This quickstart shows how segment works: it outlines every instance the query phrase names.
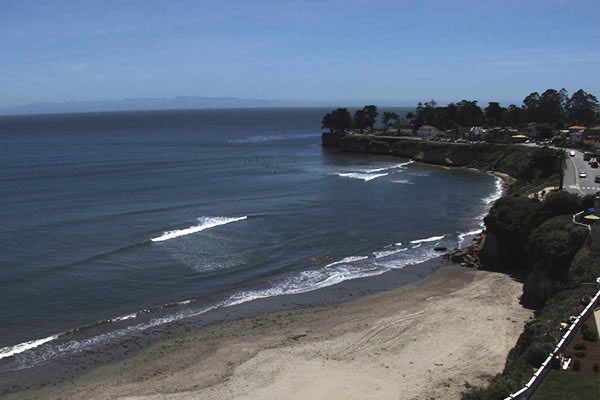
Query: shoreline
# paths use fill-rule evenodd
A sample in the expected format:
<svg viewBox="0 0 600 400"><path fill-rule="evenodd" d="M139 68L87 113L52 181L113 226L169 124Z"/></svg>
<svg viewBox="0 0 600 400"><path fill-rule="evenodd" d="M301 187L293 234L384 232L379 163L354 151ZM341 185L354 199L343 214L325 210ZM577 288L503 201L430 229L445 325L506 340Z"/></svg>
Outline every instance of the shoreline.
<svg viewBox="0 0 600 400"><path fill-rule="evenodd" d="M423 267L409 272L408 276L401 276L406 270L392 277L389 271L383 279L375 277L346 281L337 285L337 289L325 288L300 295L289 295L266 299L260 299L245 305L219 310L219 316L207 318L204 322L195 321L167 329L157 338L146 342L133 351L127 350L120 354L118 350L106 347L95 352L94 359L86 360L85 355L75 358L77 366L65 368L68 373L47 372L47 365L43 365L33 371L26 371L25 375L31 375L36 378L32 381L26 378L18 380L19 384L6 391L5 395L17 395L21 393L29 393L45 387L56 387L68 382L78 381L100 369L123 363L145 353L155 346L171 341L189 331L200 332L213 326L230 323L232 318L250 319L287 312L302 312L303 308L321 307L334 308L353 301L357 298L369 297L399 290L425 280L439 269L439 260L449 258L450 252L419 265ZM505 194L511 178L506 174L472 168L443 166L417 161L426 165L446 168L458 168L494 176L502 179L503 190L499 197ZM63 367L74 360L67 360L60 363ZM478 239L482 233L471 238L470 242ZM38 380L40 369L43 377ZM109 356L102 355L105 351ZM436 268L433 264L438 264Z"/></svg>
<svg viewBox="0 0 600 400"><path fill-rule="evenodd" d="M370 396L380 399L433 396L437 398L456 398L464 388L465 381L476 384L502 370L508 352L514 345L532 311L525 309L517 302L523 285L504 274L468 269L455 265L446 265L424 278L404 286L336 305L270 313L211 324L180 336L165 339L129 358L100 367L85 375L51 386L7 394L6 399L45 398L103 398L124 397L134 399L249 398L364 398Z"/></svg>

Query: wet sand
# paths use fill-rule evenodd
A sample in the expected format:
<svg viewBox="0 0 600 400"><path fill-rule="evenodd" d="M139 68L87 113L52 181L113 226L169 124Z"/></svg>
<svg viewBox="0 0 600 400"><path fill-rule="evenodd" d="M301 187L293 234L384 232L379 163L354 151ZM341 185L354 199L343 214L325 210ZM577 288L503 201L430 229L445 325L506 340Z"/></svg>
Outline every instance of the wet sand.
<svg viewBox="0 0 600 400"><path fill-rule="evenodd" d="M507 355L533 312L518 304L523 285L504 274L473 270L450 264L421 280L399 288L334 306L272 313L260 316L216 323L178 337L161 341L133 357L98 368L87 374L58 384L6 395L6 399L326 399L458 399L467 382L481 385L488 376L501 372Z"/></svg>

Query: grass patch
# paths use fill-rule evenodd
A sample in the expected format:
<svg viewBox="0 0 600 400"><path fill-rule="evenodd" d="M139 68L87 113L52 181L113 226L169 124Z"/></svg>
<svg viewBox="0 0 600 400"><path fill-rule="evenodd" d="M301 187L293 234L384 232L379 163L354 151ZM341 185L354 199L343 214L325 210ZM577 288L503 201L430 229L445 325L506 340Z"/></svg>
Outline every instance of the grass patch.
<svg viewBox="0 0 600 400"><path fill-rule="evenodd" d="M559 371L551 370L531 398L531 400L600 400L599 384L598 377L591 377Z"/></svg>

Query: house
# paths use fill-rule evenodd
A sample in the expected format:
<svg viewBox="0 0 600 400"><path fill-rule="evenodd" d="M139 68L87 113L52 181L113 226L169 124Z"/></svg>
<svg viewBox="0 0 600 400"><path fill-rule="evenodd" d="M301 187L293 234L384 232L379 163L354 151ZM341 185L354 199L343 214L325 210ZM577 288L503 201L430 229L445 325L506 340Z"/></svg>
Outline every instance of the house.
<svg viewBox="0 0 600 400"><path fill-rule="evenodd" d="M568 129L571 133L584 130L587 128L585 126L581 126L576 125L568 127Z"/></svg>
<svg viewBox="0 0 600 400"><path fill-rule="evenodd" d="M575 131L571 131L568 143L572 146L581 146L583 143L584 134L584 130L582 128L581 130Z"/></svg>
<svg viewBox="0 0 600 400"><path fill-rule="evenodd" d="M419 136L423 138L424 139L431 139L438 136L440 132L436 127L428 125L423 125L418 129L417 134Z"/></svg>
<svg viewBox="0 0 600 400"><path fill-rule="evenodd" d="M596 126L588 129L583 132L582 137L583 143L587 146L596 150L600 149L600 126Z"/></svg>

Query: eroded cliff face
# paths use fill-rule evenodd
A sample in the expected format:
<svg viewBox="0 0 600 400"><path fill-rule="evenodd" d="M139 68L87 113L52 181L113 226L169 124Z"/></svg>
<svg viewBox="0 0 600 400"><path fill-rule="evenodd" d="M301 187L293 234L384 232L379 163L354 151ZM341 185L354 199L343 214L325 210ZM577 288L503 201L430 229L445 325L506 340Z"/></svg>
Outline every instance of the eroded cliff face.
<svg viewBox="0 0 600 400"><path fill-rule="evenodd" d="M549 163L556 157L552 150L513 145L477 144L467 144L423 141L417 138L375 136L368 135L349 134L342 136L325 132L322 136L322 142L324 146L336 148L343 152L349 152L367 154L384 154L397 156L436 165L476 168L482 170L491 170L503 172L517 179L530 180L537 177L531 175L531 171L541 171L535 164L540 163Z"/></svg>
<svg viewBox="0 0 600 400"><path fill-rule="evenodd" d="M322 145L328 147L337 147L339 148L341 144L341 139L343 136L342 134L338 134L326 132L322 134Z"/></svg>

